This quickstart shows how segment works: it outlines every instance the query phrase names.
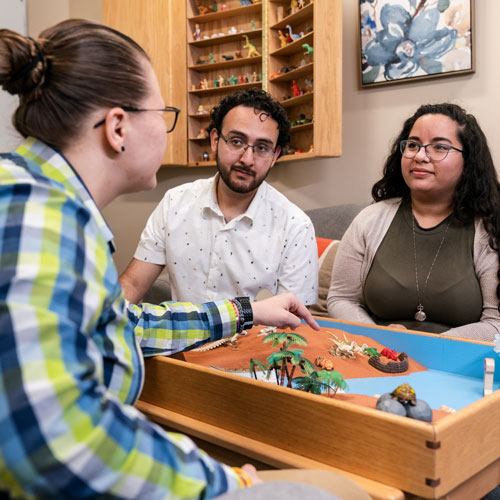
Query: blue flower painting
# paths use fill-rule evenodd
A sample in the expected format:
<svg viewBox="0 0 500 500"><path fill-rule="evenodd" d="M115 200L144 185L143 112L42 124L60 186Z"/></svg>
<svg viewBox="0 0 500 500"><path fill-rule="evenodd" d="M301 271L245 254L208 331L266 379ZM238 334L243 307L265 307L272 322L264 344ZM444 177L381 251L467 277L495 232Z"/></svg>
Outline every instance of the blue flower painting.
<svg viewBox="0 0 500 500"><path fill-rule="evenodd" d="M360 0L361 56L362 85L366 85L454 73L473 72L472 55L471 7L472 0Z"/></svg>

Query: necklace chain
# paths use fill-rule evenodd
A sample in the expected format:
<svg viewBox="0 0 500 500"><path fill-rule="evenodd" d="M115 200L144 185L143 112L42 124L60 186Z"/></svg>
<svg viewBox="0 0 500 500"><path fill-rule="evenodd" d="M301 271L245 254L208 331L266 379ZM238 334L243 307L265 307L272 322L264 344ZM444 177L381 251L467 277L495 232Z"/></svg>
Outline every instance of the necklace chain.
<svg viewBox="0 0 500 500"><path fill-rule="evenodd" d="M421 302L419 284L418 274L417 259L416 242L415 229L415 217L412 211L412 227L413 239L414 257L415 273L417 296L418 303L417 310L415 314L415 319L418 321L425 321L426 317L426 313L424 312L424 308ZM432 271L446 237L451 221L451 217L446 226L445 231L433 260L426 278L422 292L422 296L424 294Z"/></svg>

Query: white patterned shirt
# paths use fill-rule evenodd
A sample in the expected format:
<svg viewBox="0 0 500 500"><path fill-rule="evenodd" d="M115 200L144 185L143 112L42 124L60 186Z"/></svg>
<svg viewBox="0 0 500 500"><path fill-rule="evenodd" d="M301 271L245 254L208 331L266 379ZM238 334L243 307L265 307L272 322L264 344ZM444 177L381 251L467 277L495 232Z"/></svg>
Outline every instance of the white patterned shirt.
<svg viewBox="0 0 500 500"><path fill-rule="evenodd" d="M151 215L142 236L134 257L139 260L166 266L170 280L173 300L200 303L212 300L237 296L249 296L252 301L260 290L268 290L273 293L292 292L305 304L312 304L317 301L318 279L317 249L313 224L304 212L266 182L262 183L245 213L226 223L216 199L217 175L209 179L200 179L169 190Z"/></svg>

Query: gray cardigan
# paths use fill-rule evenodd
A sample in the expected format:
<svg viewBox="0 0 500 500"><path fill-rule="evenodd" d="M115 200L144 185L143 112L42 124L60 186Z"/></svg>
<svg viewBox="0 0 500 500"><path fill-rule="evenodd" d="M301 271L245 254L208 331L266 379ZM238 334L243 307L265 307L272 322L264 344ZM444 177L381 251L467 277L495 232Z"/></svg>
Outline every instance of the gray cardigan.
<svg viewBox="0 0 500 500"><path fill-rule="evenodd" d="M361 211L344 234L334 262L331 284L327 301L328 312L331 317L356 322L375 324L367 311L364 301L363 285L375 255L401 203L401 198L383 201L373 204ZM473 254L475 271L479 280L483 299L483 308L480 321L448 330L443 334L458 337L493 341L496 333L500 333L500 316L496 291L498 283L497 273L499 265L497 252L491 249L488 242L489 237L481 220L476 218Z"/></svg>

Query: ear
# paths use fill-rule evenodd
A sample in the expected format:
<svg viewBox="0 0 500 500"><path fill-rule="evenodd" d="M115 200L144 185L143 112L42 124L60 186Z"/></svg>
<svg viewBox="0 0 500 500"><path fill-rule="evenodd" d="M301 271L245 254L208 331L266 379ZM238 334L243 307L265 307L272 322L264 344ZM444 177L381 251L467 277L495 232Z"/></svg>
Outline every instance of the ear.
<svg viewBox="0 0 500 500"><path fill-rule="evenodd" d="M117 153L121 153L125 145L125 137L128 130L128 117L126 112L121 107L114 107L108 111L104 125L106 139L110 147Z"/></svg>
<svg viewBox="0 0 500 500"><path fill-rule="evenodd" d="M212 153L216 153L218 141L219 141L219 136L217 131L214 127L210 132L210 140Z"/></svg>
<svg viewBox="0 0 500 500"><path fill-rule="evenodd" d="M279 146L277 146L274 155L272 163L270 168L272 168L276 162L279 156L281 151L281 147Z"/></svg>

